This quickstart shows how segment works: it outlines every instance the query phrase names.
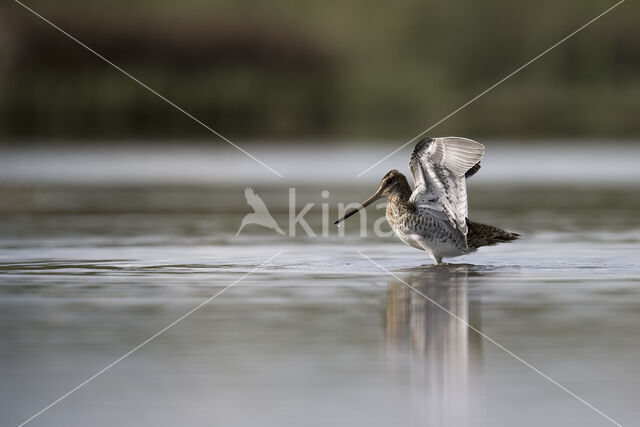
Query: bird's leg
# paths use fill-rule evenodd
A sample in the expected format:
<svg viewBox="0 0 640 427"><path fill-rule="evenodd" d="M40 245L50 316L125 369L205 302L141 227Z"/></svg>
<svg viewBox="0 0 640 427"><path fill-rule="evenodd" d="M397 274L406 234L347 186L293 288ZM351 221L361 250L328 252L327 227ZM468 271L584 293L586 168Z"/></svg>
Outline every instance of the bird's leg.
<svg viewBox="0 0 640 427"><path fill-rule="evenodd" d="M438 265L442 263L442 256L438 256L434 254L432 250L428 246L418 242L422 249L429 254L434 261L436 265Z"/></svg>
<svg viewBox="0 0 640 427"><path fill-rule="evenodd" d="M436 266L442 263L442 257L440 256L435 255L431 250L427 250L427 251L430 255L434 261Z"/></svg>

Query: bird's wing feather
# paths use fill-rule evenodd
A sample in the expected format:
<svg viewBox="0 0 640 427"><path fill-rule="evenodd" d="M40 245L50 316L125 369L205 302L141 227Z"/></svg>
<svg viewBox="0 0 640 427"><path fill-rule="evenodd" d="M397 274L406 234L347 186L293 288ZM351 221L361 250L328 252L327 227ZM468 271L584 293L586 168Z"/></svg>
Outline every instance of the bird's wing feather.
<svg viewBox="0 0 640 427"><path fill-rule="evenodd" d="M467 179L473 176L480 170L481 166L480 162L478 162L470 169L465 173L465 178L467 178Z"/></svg>
<svg viewBox="0 0 640 427"><path fill-rule="evenodd" d="M443 211L450 223L464 236L467 234L466 218L468 213L465 175L470 172L469 177L479 170L479 164L484 152L484 146L477 142L466 138L450 137L443 138L426 138L418 142L412 154L409 166L414 181L415 187L410 199L418 209L428 209L432 211Z"/></svg>
<svg viewBox="0 0 640 427"><path fill-rule="evenodd" d="M268 212L268 210L262 199L256 195L251 187L247 187L245 190L245 197L248 205L252 207L256 213L263 213Z"/></svg>

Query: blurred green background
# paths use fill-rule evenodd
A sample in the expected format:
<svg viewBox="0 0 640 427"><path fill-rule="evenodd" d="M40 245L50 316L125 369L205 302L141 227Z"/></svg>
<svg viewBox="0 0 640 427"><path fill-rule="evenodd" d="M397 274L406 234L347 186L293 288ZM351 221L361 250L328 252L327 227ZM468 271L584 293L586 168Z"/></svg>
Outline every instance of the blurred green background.
<svg viewBox="0 0 640 427"><path fill-rule="evenodd" d="M237 1L223 0L54 1L25 0L25 3L229 138L296 140L302 139L408 139L425 129L616 2L596 0L514 2L505 0L414 1L398 0L392 2L276 0ZM31 140L205 139L212 136L204 129L10 0L0 5L0 135L5 145ZM488 137L634 138L640 134L640 33L638 4L628 1L430 133Z"/></svg>

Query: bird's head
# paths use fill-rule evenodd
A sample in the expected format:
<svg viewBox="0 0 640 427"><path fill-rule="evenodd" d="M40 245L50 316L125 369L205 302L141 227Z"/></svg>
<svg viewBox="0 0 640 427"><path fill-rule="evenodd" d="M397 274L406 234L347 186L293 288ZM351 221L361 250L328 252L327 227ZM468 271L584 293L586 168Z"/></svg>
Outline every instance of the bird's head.
<svg viewBox="0 0 640 427"><path fill-rule="evenodd" d="M389 197L404 190L408 185L406 177L397 170L394 169L388 172L382 179L376 192L371 197L361 204L358 208L352 209L346 213L343 217L334 222L334 224L338 224L342 222L359 211L365 208L376 200Z"/></svg>
<svg viewBox="0 0 640 427"><path fill-rule="evenodd" d="M408 184L405 175L404 175L395 169L388 172L382 179L379 185L378 189L374 195L378 195L377 199L378 198L386 198L405 189Z"/></svg>

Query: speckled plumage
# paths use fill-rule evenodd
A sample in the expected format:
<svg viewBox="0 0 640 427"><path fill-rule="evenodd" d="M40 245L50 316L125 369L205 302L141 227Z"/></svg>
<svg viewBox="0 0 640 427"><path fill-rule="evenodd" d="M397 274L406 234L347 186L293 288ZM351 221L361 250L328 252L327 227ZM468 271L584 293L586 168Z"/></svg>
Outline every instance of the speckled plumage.
<svg viewBox="0 0 640 427"><path fill-rule="evenodd" d="M408 245L428 252L437 263L442 262L442 258L460 256L471 252L482 246L512 241L518 238L518 234L505 231L497 227L472 222L467 217L466 178L471 176L479 170L484 147L477 142L462 138L426 138L418 142L412 154L409 167L416 187L412 192L405 176L396 170L389 172L382 180L379 192L387 197L386 217L395 234Z"/></svg>
<svg viewBox="0 0 640 427"><path fill-rule="evenodd" d="M413 192L405 176L396 170L389 171L382 179L376 192L356 209L352 209L334 223L340 223L380 198L387 198L386 218L397 236L408 245L428 252L437 264L441 263L443 258L460 256L473 251L482 246L512 241L518 238L518 234L505 231L497 227L472 222L468 218L466 179L478 172L484 151L484 145L465 138L447 137L445 138L424 138L417 143L411 156L409 167L415 186Z"/></svg>

